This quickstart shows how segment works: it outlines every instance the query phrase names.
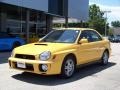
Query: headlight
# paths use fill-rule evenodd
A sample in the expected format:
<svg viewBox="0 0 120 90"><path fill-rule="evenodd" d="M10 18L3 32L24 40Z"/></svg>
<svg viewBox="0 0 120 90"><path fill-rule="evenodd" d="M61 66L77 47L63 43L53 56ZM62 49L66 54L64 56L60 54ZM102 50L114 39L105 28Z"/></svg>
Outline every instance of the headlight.
<svg viewBox="0 0 120 90"><path fill-rule="evenodd" d="M40 54L40 60L45 61L49 59L51 55L51 52L50 51L46 51Z"/></svg>

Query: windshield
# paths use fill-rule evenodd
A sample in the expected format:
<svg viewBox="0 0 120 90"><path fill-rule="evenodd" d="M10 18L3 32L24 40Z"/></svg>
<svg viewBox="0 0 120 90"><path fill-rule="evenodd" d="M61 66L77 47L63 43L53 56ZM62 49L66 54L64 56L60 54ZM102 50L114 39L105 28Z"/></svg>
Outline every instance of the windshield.
<svg viewBox="0 0 120 90"><path fill-rule="evenodd" d="M80 31L78 30L55 30L51 32L46 36L42 39L42 42L49 42L62 43L74 43L76 40L78 36Z"/></svg>

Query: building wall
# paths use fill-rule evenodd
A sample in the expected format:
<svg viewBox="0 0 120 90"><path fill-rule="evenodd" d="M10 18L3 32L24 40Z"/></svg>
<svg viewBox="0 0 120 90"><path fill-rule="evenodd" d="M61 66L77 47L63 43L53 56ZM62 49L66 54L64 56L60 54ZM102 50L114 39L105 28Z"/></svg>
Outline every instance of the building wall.
<svg viewBox="0 0 120 90"><path fill-rule="evenodd" d="M69 17L76 18L83 21L87 21L89 17L89 0L69 0L68 5L68 15Z"/></svg>
<svg viewBox="0 0 120 90"><path fill-rule="evenodd" d="M31 41L36 40L38 41L38 37L39 38L45 35L50 31L51 27L52 16L48 14L44 13L46 12L31 9L20 7L13 5L2 3L0 3L0 31L3 32L7 32L9 29L9 32L10 34L19 36L23 38L28 42L32 42L30 41L33 40Z"/></svg>
<svg viewBox="0 0 120 90"><path fill-rule="evenodd" d="M88 19L89 13L88 15L89 11L89 0L1 0L1 2L14 5L19 6L21 6L27 8L38 10L48 12L51 14L62 16L63 16L63 17L68 15L68 17L76 18L83 21L87 21Z"/></svg>
<svg viewBox="0 0 120 90"><path fill-rule="evenodd" d="M29 8L37 10L39 10L43 11L48 12L48 0L0 0L0 2L1 2L14 5L19 6L26 7L24 8Z"/></svg>
<svg viewBox="0 0 120 90"><path fill-rule="evenodd" d="M56 15L66 16L78 19L82 21L87 21L89 16L89 0L49 0L49 13L58 14Z"/></svg>
<svg viewBox="0 0 120 90"><path fill-rule="evenodd" d="M79 19L83 21L86 21L88 18L88 1L90 0L0 0L0 31L4 31L5 32L9 30L13 34L19 34L25 36L26 39L29 43L29 38L35 36L33 35L40 36L41 36L49 32L52 27L52 18L55 16L59 16L64 17L68 16L69 17L73 17ZM53 15L50 15L51 14Z"/></svg>
<svg viewBox="0 0 120 90"><path fill-rule="evenodd" d="M49 0L49 6L48 4L49 8L48 12L54 14L58 15L63 16L63 17L67 15L68 9L68 0Z"/></svg>
<svg viewBox="0 0 120 90"><path fill-rule="evenodd" d="M57 14L58 12L57 13L58 9L58 0L49 0L49 7L48 12L50 13Z"/></svg>

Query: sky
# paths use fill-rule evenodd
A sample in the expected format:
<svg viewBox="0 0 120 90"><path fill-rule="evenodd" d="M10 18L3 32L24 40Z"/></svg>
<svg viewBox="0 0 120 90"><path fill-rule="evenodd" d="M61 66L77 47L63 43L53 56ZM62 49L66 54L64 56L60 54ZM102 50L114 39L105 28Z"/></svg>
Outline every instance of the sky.
<svg viewBox="0 0 120 90"><path fill-rule="evenodd" d="M97 4L100 8L102 11L109 11L111 12L107 13L108 23L112 23L110 22L113 21L119 20L120 22L120 0L90 0L90 5L93 4ZM105 15L105 17L106 17L106 16Z"/></svg>

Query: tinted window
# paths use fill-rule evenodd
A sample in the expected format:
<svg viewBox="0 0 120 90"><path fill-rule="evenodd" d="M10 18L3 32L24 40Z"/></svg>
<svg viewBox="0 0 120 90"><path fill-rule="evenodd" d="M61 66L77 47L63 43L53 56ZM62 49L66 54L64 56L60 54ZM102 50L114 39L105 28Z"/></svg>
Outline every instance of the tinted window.
<svg viewBox="0 0 120 90"><path fill-rule="evenodd" d="M89 30L85 30L87 31L82 31L81 36L80 34L80 39L83 38L89 39L87 40L90 42L101 41L103 39L101 37L97 32Z"/></svg>
<svg viewBox="0 0 120 90"><path fill-rule="evenodd" d="M90 31L90 34L92 38L93 43L95 41L101 41L102 39L100 35L96 32L94 31Z"/></svg>
<svg viewBox="0 0 120 90"><path fill-rule="evenodd" d="M82 31L80 37L80 39L84 38L89 40L87 41L91 41L89 39L89 32L87 31Z"/></svg>
<svg viewBox="0 0 120 90"><path fill-rule="evenodd" d="M46 36L42 41L45 42L52 42L65 43L74 43L76 40L80 31L78 30L56 30L54 31L53 31Z"/></svg>

